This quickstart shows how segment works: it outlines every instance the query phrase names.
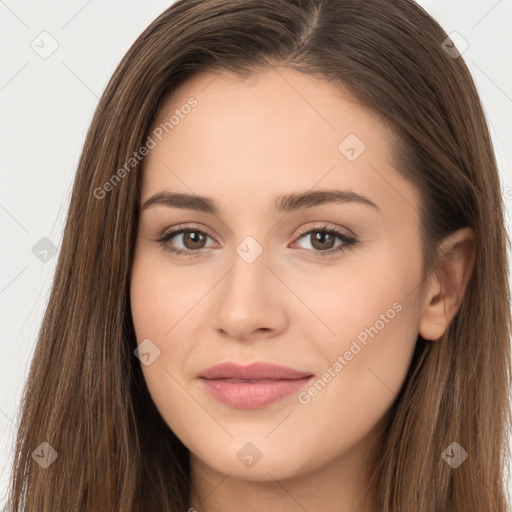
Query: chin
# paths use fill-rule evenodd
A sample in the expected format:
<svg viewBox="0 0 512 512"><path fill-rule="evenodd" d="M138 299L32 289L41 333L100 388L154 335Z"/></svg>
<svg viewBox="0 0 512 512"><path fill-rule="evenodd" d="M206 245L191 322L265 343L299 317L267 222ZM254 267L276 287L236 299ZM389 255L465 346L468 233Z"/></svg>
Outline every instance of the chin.
<svg viewBox="0 0 512 512"><path fill-rule="evenodd" d="M286 450L281 447L272 446L264 440L259 440L243 442L238 438L231 441L228 446L219 442L216 450L212 453L211 444L198 456L196 450L193 456L200 460L202 464L206 464L222 474L229 474L231 478L236 478L253 481L262 481L281 480L294 477L314 469L313 461L309 462L305 459L295 457L299 453L304 455L304 447L290 447Z"/></svg>

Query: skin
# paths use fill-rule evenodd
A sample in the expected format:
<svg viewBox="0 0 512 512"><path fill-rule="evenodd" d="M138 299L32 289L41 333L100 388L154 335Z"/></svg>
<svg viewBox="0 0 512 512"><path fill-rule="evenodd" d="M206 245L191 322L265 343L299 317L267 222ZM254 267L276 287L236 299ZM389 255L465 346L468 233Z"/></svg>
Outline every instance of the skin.
<svg viewBox="0 0 512 512"><path fill-rule="evenodd" d="M453 249L456 257L429 279L425 298L419 295L422 271L419 231L419 191L392 168L388 130L379 116L352 101L347 93L320 79L285 68L273 68L245 80L228 73L199 75L181 86L162 104L153 127L167 119L192 96L199 102L144 159L140 194L141 204L162 190L207 196L219 203L219 215L159 205L141 211L131 279L131 308L138 344L148 338L160 349L160 356L142 369L150 394L166 423L190 450L193 487L189 505L197 510L229 511L378 511L375 493L369 483L378 448L383 422L405 378L419 333L426 339L439 339L456 313L474 263L474 236L466 227L445 240L443 250ZM238 410L218 402L206 393L196 375L215 363L267 361L305 371L320 379L365 328L373 326L396 302L402 307L352 359L305 405L295 394L259 410ZM326 189L349 190L369 198L378 208L354 202L324 204L283 214L273 209L276 195ZM321 229L324 223L356 237L359 243L329 256L314 255L314 249L327 251L330 246L313 245L312 234L300 235L299 228ZM179 233L168 244L200 253L187 258L165 251L155 238L183 223L208 234L201 248ZM350 134L356 134L367 148L352 162L337 147ZM264 251L250 264L235 251L247 236L253 237ZM248 441L261 451L261 460L247 468L236 455ZM333 245L344 243L335 236Z"/></svg>

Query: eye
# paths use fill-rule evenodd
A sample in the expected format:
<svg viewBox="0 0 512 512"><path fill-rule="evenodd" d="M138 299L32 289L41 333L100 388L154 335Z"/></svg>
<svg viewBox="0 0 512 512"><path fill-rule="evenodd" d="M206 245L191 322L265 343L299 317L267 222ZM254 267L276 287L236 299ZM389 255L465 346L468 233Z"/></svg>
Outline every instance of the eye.
<svg viewBox="0 0 512 512"><path fill-rule="evenodd" d="M312 252L316 255L324 256L342 252L349 247L357 244L358 240L355 238L344 233L337 228L323 224L322 226L310 228L304 228L300 230L299 240L303 238L308 241L311 248L303 249L310 253ZM335 246L337 238L341 242Z"/></svg>
<svg viewBox="0 0 512 512"><path fill-rule="evenodd" d="M156 239L166 251L182 256L197 256L200 250L206 247L206 240L211 237L204 231L189 225L188 227L178 226L173 230L164 234L160 237ZM177 243L182 245L183 247L176 247ZM177 241L170 243L174 238Z"/></svg>

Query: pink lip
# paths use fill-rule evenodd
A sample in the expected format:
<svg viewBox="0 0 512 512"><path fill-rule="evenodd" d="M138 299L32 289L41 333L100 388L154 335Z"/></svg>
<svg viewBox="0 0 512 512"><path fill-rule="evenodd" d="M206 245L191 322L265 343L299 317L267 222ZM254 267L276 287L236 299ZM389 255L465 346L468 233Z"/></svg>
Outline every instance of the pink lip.
<svg viewBox="0 0 512 512"><path fill-rule="evenodd" d="M225 404L235 408L244 409L255 409L264 407L280 400L304 387L311 378L312 374L269 363L258 362L245 366L230 362L226 362L211 367L201 373L198 378L203 382L206 389L214 398Z"/></svg>

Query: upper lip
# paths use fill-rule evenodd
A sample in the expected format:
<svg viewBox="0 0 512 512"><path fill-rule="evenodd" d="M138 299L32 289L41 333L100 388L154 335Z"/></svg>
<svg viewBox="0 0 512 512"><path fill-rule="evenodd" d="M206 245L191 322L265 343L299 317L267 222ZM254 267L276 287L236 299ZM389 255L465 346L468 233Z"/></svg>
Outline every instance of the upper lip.
<svg viewBox="0 0 512 512"><path fill-rule="evenodd" d="M298 379L312 376L311 373L299 371L291 368L270 363L262 362L257 362L247 365L243 365L233 362L225 362L210 367L200 373L199 377L207 379L227 379L231 378L236 379L252 380L267 379L273 379L277 380L282 379Z"/></svg>

